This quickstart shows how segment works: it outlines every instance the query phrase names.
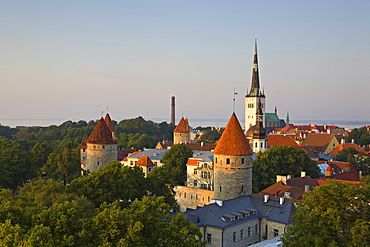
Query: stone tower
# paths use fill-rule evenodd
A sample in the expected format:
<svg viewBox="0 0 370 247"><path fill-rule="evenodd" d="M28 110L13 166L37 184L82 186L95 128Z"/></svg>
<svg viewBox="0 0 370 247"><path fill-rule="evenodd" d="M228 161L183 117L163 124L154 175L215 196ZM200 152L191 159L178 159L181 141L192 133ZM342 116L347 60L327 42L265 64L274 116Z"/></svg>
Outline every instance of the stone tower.
<svg viewBox="0 0 370 247"><path fill-rule="evenodd" d="M84 170L91 172L103 167L111 161L117 160L117 156L118 152L117 147L117 141L113 137L112 132L106 122L102 117L93 131L86 142L86 160Z"/></svg>
<svg viewBox="0 0 370 247"><path fill-rule="evenodd" d="M180 121L176 127L174 131L174 144L187 143L191 142L190 141L190 133L191 129L188 122L188 119L184 119L183 116Z"/></svg>
<svg viewBox="0 0 370 247"><path fill-rule="evenodd" d="M238 197L244 195L249 195L252 191L252 155L253 153L239 122L234 112L218 142L214 152L214 199L219 200L226 200Z"/></svg>
<svg viewBox="0 0 370 247"><path fill-rule="evenodd" d="M257 153L260 151L265 151L267 147L267 143L265 127L264 129L263 124L263 114L260 101L258 101L258 106L256 114L256 122L254 130L253 128L253 133L252 146L253 152Z"/></svg>
<svg viewBox="0 0 370 247"><path fill-rule="evenodd" d="M257 107L258 101L260 101L263 115L263 126L266 126L265 121L265 96L263 92L261 91L259 79L258 63L257 50L257 39L255 39L254 56L254 60L252 74L252 81L250 90L245 97L245 131L246 131L256 123L256 117Z"/></svg>

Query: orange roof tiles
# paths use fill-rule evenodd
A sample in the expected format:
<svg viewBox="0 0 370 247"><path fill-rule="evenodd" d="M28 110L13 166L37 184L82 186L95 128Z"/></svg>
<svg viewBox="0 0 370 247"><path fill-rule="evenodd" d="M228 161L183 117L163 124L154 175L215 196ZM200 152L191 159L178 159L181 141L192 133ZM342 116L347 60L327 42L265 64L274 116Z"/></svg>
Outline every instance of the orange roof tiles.
<svg viewBox="0 0 370 247"><path fill-rule="evenodd" d="M86 143L88 139L88 136L85 134L84 134L80 148L81 149L86 149Z"/></svg>
<svg viewBox="0 0 370 247"><path fill-rule="evenodd" d="M91 134L87 141L87 143L96 144L117 144L117 141L113 139L112 134L104 119L102 118L101 118Z"/></svg>
<svg viewBox="0 0 370 247"><path fill-rule="evenodd" d="M312 133L308 133L301 145L304 146L323 146L329 144L332 139L336 137L335 136L334 134L330 134Z"/></svg>
<svg viewBox="0 0 370 247"><path fill-rule="evenodd" d="M189 166L198 166L198 161L199 163L200 159L188 159L188 161L186 165Z"/></svg>
<svg viewBox="0 0 370 247"><path fill-rule="evenodd" d="M174 132L181 133L189 133L190 131L190 127L188 121L188 119L185 119L182 117L175 129Z"/></svg>
<svg viewBox="0 0 370 247"><path fill-rule="evenodd" d="M151 159L147 156L143 156L138 160L136 165L139 166L151 167L155 165L154 164Z"/></svg>
<svg viewBox="0 0 370 247"><path fill-rule="evenodd" d="M269 135L268 136L268 147L275 146L281 146L285 145L288 146L292 146L304 151L304 149L297 144L294 140L294 135L285 135L277 134L279 135L273 134Z"/></svg>
<svg viewBox="0 0 370 247"><path fill-rule="evenodd" d="M356 144L350 143L346 143L348 144L340 144L334 149L330 152L330 153L334 155L335 158L340 150L341 152L343 149L350 148L350 147L354 148L358 151L360 152L364 152L364 150Z"/></svg>
<svg viewBox="0 0 370 247"><path fill-rule="evenodd" d="M229 120L229 121L225 129L214 150L214 154L237 155L249 155L253 154L252 150L246 137L234 112Z"/></svg>

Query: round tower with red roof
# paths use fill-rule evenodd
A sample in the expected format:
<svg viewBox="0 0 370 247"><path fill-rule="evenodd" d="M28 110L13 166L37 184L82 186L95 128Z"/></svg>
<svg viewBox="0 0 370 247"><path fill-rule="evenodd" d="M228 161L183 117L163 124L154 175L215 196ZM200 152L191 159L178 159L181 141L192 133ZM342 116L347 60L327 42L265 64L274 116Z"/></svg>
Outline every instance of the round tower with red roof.
<svg viewBox="0 0 370 247"><path fill-rule="evenodd" d="M226 200L238 197L244 195L249 195L252 191L252 151L248 141L246 138L236 115L233 113L219 141L218 142L214 151L214 196L216 200Z"/></svg>
<svg viewBox="0 0 370 247"><path fill-rule="evenodd" d="M111 161L117 160L118 149L117 148L117 142L114 138L115 134L112 134L112 130L109 128L110 123L107 124L105 119L101 118L93 131L89 137L86 142L86 159L82 167L86 171L92 172L100 168L102 168ZM106 119L110 120L110 117L106 118Z"/></svg>
<svg viewBox="0 0 370 247"><path fill-rule="evenodd" d="M174 144L182 144L189 143L190 141L190 133L191 129L187 118L186 119L182 117L175 129L174 132Z"/></svg>

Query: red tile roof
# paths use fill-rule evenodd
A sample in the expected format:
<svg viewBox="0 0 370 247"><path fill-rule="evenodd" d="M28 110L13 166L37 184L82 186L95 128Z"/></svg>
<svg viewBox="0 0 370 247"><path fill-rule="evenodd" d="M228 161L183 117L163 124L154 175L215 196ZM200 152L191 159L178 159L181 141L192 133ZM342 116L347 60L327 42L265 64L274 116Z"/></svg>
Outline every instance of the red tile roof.
<svg viewBox="0 0 370 247"><path fill-rule="evenodd" d="M105 120L106 123L110 130L110 131L115 133L116 131L115 127L111 119L109 114L107 113L104 120Z"/></svg>
<svg viewBox="0 0 370 247"><path fill-rule="evenodd" d="M304 149L297 144L293 139L295 135L291 135L272 134L268 135L268 147L275 146L283 146L283 145L295 147L299 149L304 151Z"/></svg>
<svg viewBox="0 0 370 247"><path fill-rule="evenodd" d="M104 119L102 118L101 118L91 134L87 141L87 143L96 144L117 144L117 141L113 139L112 134Z"/></svg>
<svg viewBox="0 0 370 247"><path fill-rule="evenodd" d="M175 129L174 132L179 133L189 133L191 129L190 128L188 121L188 119L185 119L182 117Z"/></svg>
<svg viewBox="0 0 370 247"><path fill-rule="evenodd" d="M214 154L237 155L249 155L253 154L252 150L236 116L234 112L229 120L229 121L225 129L214 150Z"/></svg>
<svg viewBox="0 0 370 247"><path fill-rule="evenodd" d="M312 133L308 133L301 145L304 146L324 146L330 143L330 142L335 136L334 134L330 134Z"/></svg>
<svg viewBox="0 0 370 247"><path fill-rule="evenodd" d="M356 144L350 143L346 143L348 144L340 144L334 149L330 152L330 153L334 155L335 158L340 150L341 152L343 149L350 148L350 147L354 148L358 151L360 152L364 152L364 150Z"/></svg>
<svg viewBox="0 0 370 247"><path fill-rule="evenodd" d="M86 149L86 143L88 139L88 138L87 134L84 134L80 148L81 149Z"/></svg>
<svg viewBox="0 0 370 247"><path fill-rule="evenodd" d="M147 156L143 156L138 160L136 165L139 166L150 167L154 166L154 164L151 159Z"/></svg>
<svg viewBox="0 0 370 247"><path fill-rule="evenodd" d="M188 161L186 165L189 166L198 166L198 161L199 163L200 159L188 159Z"/></svg>

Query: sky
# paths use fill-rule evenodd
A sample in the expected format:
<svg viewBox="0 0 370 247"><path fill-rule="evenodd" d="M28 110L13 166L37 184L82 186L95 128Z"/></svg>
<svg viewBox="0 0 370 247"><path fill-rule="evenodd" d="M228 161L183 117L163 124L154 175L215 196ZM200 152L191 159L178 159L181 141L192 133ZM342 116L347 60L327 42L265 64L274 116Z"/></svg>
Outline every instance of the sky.
<svg viewBox="0 0 370 247"><path fill-rule="evenodd" d="M211 0L154 0L94 0L67 0L63 1L37 0L2 0L0 11L0 80L1 86L0 107L0 124L5 125L12 119L18 120L17 125L22 125L22 119L96 120L108 111L113 119L143 118L169 121L171 96L176 96L176 121L182 116L192 119L228 119L233 111L234 88L237 93L235 101L235 111L239 119L244 119L244 97L251 84L254 38L258 38L258 50L260 81L266 96L267 112L272 112L277 106L279 118L285 118L288 111L291 120L349 120L370 121L370 4L368 0L287 1Z"/></svg>

